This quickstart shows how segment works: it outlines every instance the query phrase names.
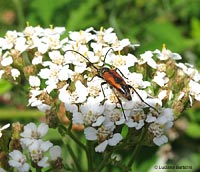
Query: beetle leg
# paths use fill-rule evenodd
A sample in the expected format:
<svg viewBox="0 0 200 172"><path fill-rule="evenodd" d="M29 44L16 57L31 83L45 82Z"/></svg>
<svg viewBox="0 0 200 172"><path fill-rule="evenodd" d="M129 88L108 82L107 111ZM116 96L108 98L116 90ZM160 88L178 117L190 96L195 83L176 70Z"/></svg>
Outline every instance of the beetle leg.
<svg viewBox="0 0 200 172"><path fill-rule="evenodd" d="M97 77L96 76L103 79L103 77L99 76L101 75L96 74L93 76L92 77L90 80L87 81L90 82L95 78L93 77Z"/></svg>
<svg viewBox="0 0 200 172"><path fill-rule="evenodd" d="M128 85L131 90L132 88L134 92L135 92L142 102L148 106L153 109L159 114L159 112L156 108L144 101L142 97L140 95L136 90L136 89L129 85Z"/></svg>
<svg viewBox="0 0 200 172"><path fill-rule="evenodd" d="M113 90L114 93L118 100L119 105L120 104L122 111L122 112L124 116L125 120L127 120L124 110L122 103L115 91Z"/></svg>
<svg viewBox="0 0 200 172"><path fill-rule="evenodd" d="M102 86L108 83L106 82L102 82L101 85L101 89L103 93L105 100L106 98L106 97Z"/></svg>
<svg viewBox="0 0 200 172"><path fill-rule="evenodd" d="M122 111L123 114L126 121L125 111L124 113L124 111L122 103L118 96L112 87L110 88L112 89L114 93L117 98L119 104L120 104ZM101 88L105 99L106 99L104 91L102 86L108 83L106 82L102 82L101 84Z"/></svg>
<svg viewBox="0 0 200 172"><path fill-rule="evenodd" d="M116 68L115 67L115 71L119 71L119 72L125 79L129 79L128 78L124 76L124 75L121 71L120 69Z"/></svg>

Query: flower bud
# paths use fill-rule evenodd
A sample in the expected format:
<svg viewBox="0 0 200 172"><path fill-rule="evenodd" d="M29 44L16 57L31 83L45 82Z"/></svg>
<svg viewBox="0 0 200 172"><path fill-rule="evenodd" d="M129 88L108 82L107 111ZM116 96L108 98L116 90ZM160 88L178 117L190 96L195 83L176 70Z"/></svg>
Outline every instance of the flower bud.
<svg viewBox="0 0 200 172"><path fill-rule="evenodd" d="M51 109L46 111L46 117L47 123L50 128L56 128L57 127L59 123L59 119L58 118L57 113L54 108Z"/></svg>
<svg viewBox="0 0 200 172"><path fill-rule="evenodd" d="M14 150L22 150L22 148L20 142L20 133L22 132L23 126L23 125L18 122L12 124L12 129L11 140L9 144L9 148L11 151Z"/></svg>
<svg viewBox="0 0 200 172"><path fill-rule="evenodd" d="M166 63L166 73L169 78L170 78L174 75L176 71L176 67L175 62L173 59L169 58Z"/></svg>
<svg viewBox="0 0 200 172"><path fill-rule="evenodd" d="M24 74L26 78L29 78L29 76L34 75L38 74L37 73L37 71L36 66L32 65L28 65L30 66L25 66L23 69Z"/></svg>

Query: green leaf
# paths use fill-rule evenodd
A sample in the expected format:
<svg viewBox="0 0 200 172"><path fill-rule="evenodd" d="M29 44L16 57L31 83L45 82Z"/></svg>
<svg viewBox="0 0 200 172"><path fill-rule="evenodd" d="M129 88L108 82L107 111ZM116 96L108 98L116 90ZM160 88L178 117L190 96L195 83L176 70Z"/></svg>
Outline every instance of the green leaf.
<svg viewBox="0 0 200 172"><path fill-rule="evenodd" d="M57 129L55 129L49 128L48 132L44 137L45 140L61 140L62 138Z"/></svg>
<svg viewBox="0 0 200 172"><path fill-rule="evenodd" d="M35 1L30 1L31 5L32 10L33 8L33 13L31 13L32 15L29 14L31 18L31 22L35 17L35 22L38 22L38 18L42 20L43 23L47 26L49 26L51 23L54 16L55 12L58 8L63 6L68 1L64 0L58 0L60 1L51 0L33 0Z"/></svg>
<svg viewBox="0 0 200 172"><path fill-rule="evenodd" d="M79 28L83 29L87 27L96 26L98 25L99 21L101 21L103 17L105 17L100 5L98 1L91 0L87 0L82 3L82 6L80 2L80 4L77 8L71 9L70 15L68 19L67 27L65 27L69 30L73 30ZM99 27L100 29L100 26Z"/></svg>
<svg viewBox="0 0 200 172"><path fill-rule="evenodd" d="M127 138L126 137L128 133L128 126L126 125L124 125L122 129L121 134L123 138Z"/></svg>
<svg viewBox="0 0 200 172"><path fill-rule="evenodd" d="M191 121L196 122L200 122L200 111L199 110L194 108L191 108L187 110L187 114L190 120Z"/></svg>
<svg viewBox="0 0 200 172"><path fill-rule="evenodd" d="M186 172L189 171L187 172L197 171L200 167L200 163L199 165L200 159L200 155L199 153L195 153L191 152L193 153L187 153L187 156L183 156L182 159L179 160L176 165L179 166L187 166L185 167L189 166L188 167L187 171L186 168L184 171ZM180 170L182 171L184 170ZM191 168L193 169L190 169Z"/></svg>
<svg viewBox="0 0 200 172"><path fill-rule="evenodd" d="M9 91L10 89L11 91L12 86L8 81L1 79L0 82L0 95L1 95Z"/></svg>
<svg viewBox="0 0 200 172"><path fill-rule="evenodd" d="M192 122L193 123L189 123L186 131L186 134L193 138L200 138L200 131L199 133L200 129L200 125L198 123Z"/></svg>
<svg viewBox="0 0 200 172"><path fill-rule="evenodd" d="M156 154L157 148L155 147L142 147L142 149L141 149L135 162L132 167L132 171L139 171L143 172L148 171L155 165L157 165L158 157Z"/></svg>
<svg viewBox="0 0 200 172"><path fill-rule="evenodd" d="M161 49L163 44L165 43L168 49L175 50L178 52L180 52L187 48L190 43L191 43L189 39L186 39L181 33L181 32L180 28L178 28L171 23L167 21L162 22L154 21L153 22L149 22L145 25L146 27L145 26L146 31L144 36L143 34L144 40L145 38L144 43L141 48L145 50L148 49L154 50L159 48Z"/></svg>
<svg viewBox="0 0 200 172"><path fill-rule="evenodd" d="M196 18L193 18L191 21L191 26L192 28L191 33L192 37L197 38L199 39L200 37L200 20Z"/></svg>

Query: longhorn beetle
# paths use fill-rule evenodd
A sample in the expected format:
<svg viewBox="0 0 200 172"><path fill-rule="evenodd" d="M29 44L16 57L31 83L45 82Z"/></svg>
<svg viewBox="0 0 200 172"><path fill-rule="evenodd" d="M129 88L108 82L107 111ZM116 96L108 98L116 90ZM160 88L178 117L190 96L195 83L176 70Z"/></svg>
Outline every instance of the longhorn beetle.
<svg viewBox="0 0 200 172"><path fill-rule="evenodd" d="M123 77L127 79L123 74L118 68L111 69L105 66L105 60L109 51L112 50L114 53L114 49L112 48L110 48L105 55L103 62L103 66L101 68L97 68L89 59L77 51L73 50L68 50L64 51L67 52L69 51L77 53L89 62L89 65L93 66L96 70L97 72L96 76L97 76L103 79L105 81L101 83L101 88L104 96L105 98L105 94L102 86L105 84L109 84L111 87L112 88L114 87L118 93L128 100L132 100L130 89L134 89L133 90L144 104L145 104L156 111L158 113L159 113L157 109L149 104L143 100L139 93L130 85L127 84L123 78ZM121 101L117 95L113 89L113 91L114 93L117 98L120 105L121 106L124 117L126 119L125 113Z"/></svg>

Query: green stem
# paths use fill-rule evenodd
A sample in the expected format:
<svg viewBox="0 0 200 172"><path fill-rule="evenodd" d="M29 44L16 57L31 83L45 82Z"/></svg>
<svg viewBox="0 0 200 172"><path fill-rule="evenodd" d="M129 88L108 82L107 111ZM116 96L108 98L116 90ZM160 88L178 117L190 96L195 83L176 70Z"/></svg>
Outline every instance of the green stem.
<svg viewBox="0 0 200 172"><path fill-rule="evenodd" d="M13 2L14 2L17 14L18 22L19 24L18 29L21 30L24 28L25 24L25 20L23 10L22 1L20 0L13 0Z"/></svg>
<svg viewBox="0 0 200 172"><path fill-rule="evenodd" d="M42 169L40 168L36 168L36 172L42 172Z"/></svg>
<svg viewBox="0 0 200 172"><path fill-rule="evenodd" d="M51 172L55 169L51 168L45 171L46 172Z"/></svg>
<svg viewBox="0 0 200 172"><path fill-rule="evenodd" d="M74 142L75 142L82 148L86 151L87 151L86 147L77 137L72 134L72 132L70 132L67 134L71 137L69 138L72 138Z"/></svg>
<svg viewBox="0 0 200 172"><path fill-rule="evenodd" d="M110 157L111 153L112 152L107 152L109 153L105 152L104 159L103 160L94 172L101 172L106 165L106 164L110 163L108 161Z"/></svg>
<svg viewBox="0 0 200 172"><path fill-rule="evenodd" d="M87 149L86 153L88 165L88 172L92 172L93 170L93 162L94 164L93 157L93 146L89 140L87 143Z"/></svg>
<svg viewBox="0 0 200 172"><path fill-rule="evenodd" d="M142 145L141 144L143 140L145 135L146 135L147 129L148 128L143 128L139 139L137 144L136 145L134 150L131 156L131 158L127 166L129 170L130 169L131 169L132 166L135 160Z"/></svg>
<svg viewBox="0 0 200 172"><path fill-rule="evenodd" d="M72 149L68 144L67 147L67 148L76 166L78 171L81 172L82 172L82 171L79 161L75 155Z"/></svg>
<svg viewBox="0 0 200 172"><path fill-rule="evenodd" d="M66 132L64 133L67 133L70 138L82 148L86 151L87 151L86 146L74 135L73 134L71 131L71 124L70 124L68 129L66 128L62 125L58 126L61 128Z"/></svg>

